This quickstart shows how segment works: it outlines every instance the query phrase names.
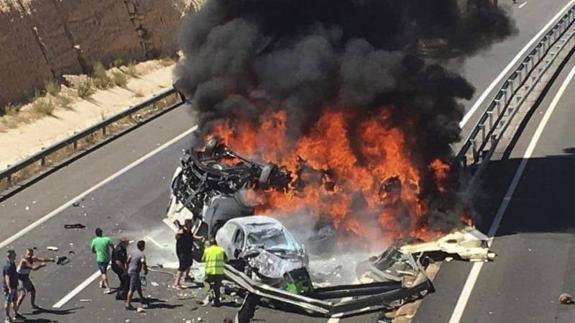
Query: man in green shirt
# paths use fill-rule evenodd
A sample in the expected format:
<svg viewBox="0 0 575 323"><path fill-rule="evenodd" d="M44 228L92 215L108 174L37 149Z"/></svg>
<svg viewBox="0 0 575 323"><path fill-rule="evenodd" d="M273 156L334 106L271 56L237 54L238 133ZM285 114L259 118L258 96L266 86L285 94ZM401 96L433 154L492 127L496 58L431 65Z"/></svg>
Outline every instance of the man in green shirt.
<svg viewBox="0 0 575 323"><path fill-rule="evenodd" d="M100 283L100 288L106 288L104 294L110 294L111 292L108 281L107 276L107 268L110 261L110 252L114 247L112 241L109 237L103 236L103 232L101 228L96 228L95 233L96 237L92 240L91 244L91 248L92 252L96 254L96 258L97 266L101 274Z"/></svg>

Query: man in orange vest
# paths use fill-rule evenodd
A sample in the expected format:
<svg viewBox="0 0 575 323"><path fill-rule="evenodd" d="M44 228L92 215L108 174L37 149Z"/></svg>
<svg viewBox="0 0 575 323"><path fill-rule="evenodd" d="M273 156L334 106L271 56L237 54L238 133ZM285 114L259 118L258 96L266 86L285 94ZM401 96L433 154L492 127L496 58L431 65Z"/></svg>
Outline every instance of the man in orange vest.
<svg viewBox="0 0 575 323"><path fill-rule="evenodd" d="M211 238L209 245L204 251L202 259L205 264L204 270L205 272L205 281L209 284L210 288L207 296L204 302L204 306L208 304L211 297L214 307L220 307L220 290L224 276L224 272L226 257L224 249L217 245L215 238Z"/></svg>

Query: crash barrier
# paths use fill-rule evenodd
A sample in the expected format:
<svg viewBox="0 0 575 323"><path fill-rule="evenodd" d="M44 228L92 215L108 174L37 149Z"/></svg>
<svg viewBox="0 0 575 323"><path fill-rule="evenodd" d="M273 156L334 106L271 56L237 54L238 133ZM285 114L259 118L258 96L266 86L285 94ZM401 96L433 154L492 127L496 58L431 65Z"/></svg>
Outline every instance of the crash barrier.
<svg viewBox="0 0 575 323"><path fill-rule="evenodd" d="M242 272L227 264L225 270L226 278L232 281L250 294L293 307L309 314L327 317L337 317L348 316L383 310L393 310L406 303L414 301L434 292L434 287L431 281L425 277L422 281L410 287L404 287L401 282L380 282L350 285L342 285L329 287L317 288L305 295L296 294L255 281Z"/></svg>
<svg viewBox="0 0 575 323"><path fill-rule="evenodd" d="M457 162L463 171L473 169L476 175L490 159L505 131L522 104L548 69L554 62L559 53L571 39L575 33L569 30L575 20L575 6L572 6L563 16L539 41L518 66L503 83L501 87L464 142L456 158Z"/></svg>
<svg viewBox="0 0 575 323"><path fill-rule="evenodd" d="M118 137L155 118L183 104L183 99L175 89L171 88L154 95L150 98L136 105L70 137L51 146L0 172L0 188L6 189L47 172L50 169L54 169L63 164L72 157L103 143L95 140L96 135L101 135L104 143ZM122 128L119 132L112 130L116 127ZM0 199L7 195L0 195ZM68 151L66 155L63 150ZM63 159L60 155L65 155Z"/></svg>

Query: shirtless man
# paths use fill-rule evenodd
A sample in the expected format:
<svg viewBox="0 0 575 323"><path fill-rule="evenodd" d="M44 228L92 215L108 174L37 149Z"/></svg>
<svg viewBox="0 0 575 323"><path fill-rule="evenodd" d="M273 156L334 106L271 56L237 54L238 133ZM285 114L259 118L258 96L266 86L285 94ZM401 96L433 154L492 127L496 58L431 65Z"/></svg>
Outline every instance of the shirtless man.
<svg viewBox="0 0 575 323"><path fill-rule="evenodd" d="M46 266L45 262L55 262L55 258L43 258L34 256L34 249L28 248L23 256L18 263L17 269L17 273L19 282L19 286L20 294L16 303L16 309L19 309L25 297L28 292L30 293L31 305L33 309L39 309L35 302L36 292L35 287L33 283L30 278L31 271L35 271L40 269Z"/></svg>

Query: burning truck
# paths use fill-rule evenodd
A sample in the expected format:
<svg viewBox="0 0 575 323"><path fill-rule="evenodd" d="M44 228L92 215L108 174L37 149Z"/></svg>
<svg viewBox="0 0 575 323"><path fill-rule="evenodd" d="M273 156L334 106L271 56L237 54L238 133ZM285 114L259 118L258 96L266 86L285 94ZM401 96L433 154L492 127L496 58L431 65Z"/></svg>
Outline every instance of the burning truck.
<svg viewBox="0 0 575 323"><path fill-rule="evenodd" d="M397 250L369 260L380 272L421 272L427 261L422 256L440 248L443 254L461 254L460 258L488 260L484 237L470 229L464 229L474 216L459 193L459 170L454 167L452 145L460 140L460 123L464 109L460 102L473 97L474 87L454 68L453 55L459 62L512 34L515 27L504 9L481 0L467 1L421 0L208 0L202 9L186 17L181 28L180 45L183 55L175 69L176 87L191 105L197 118L201 140L209 139L197 148L187 151L173 181L173 194L169 211L170 217L195 217L197 231L211 236L232 219L254 214L287 219L301 218L310 219L305 225L290 229L296 238L299 230L310 229L305 239L320 236L321 246L333 246L334 250L384 250L397 243ZM282 301L324 315L356 312L375 304L387 310L429 293L433 288L425 275L408 286L403 279L376 280L373 286L317 287L294 293L253 280L252 271L233 266L227 271L228 277L250 294ZM433 241L452 232L461 234L434 245L417 245L421 249L403 248L407 243ZM340 302L327 301L331 296L343 298L357 296L365 299ZM416 269L405 271L390 268L398 264ZM329 252L309 247L306 252ZM305 269L313 277L312 264Z"/></svg>
<svg viewBox="0 0 575 323"><path fill-rule="evenodd" d="M465 260L484 261L492 260L494 256L487 248L487 238L477 231L470 228L452 233L433 242L392 246L379 255L358 263L356 283L348 285L325 286L316 269L310 266L308 253L305 248L280 221L271 217L253 215L263 202L246 193L277 191L285 193L296 188L298 183L293 174L284 166L255 162L240 156L223 143L219 137L209 139L204 147L186 150L172 181L172 193L167 215L167 223L193 219L193 233L206 238L213 237L223 247L229 260L225 274L246 299L239 316L253 317L253 307L262 302L272 302L276 308L287 307L314 315L353 315L378 310L391 311L407 303L418 299L434 291L433 285L425 273L425 267L440 254L444 257L454 257ZM200 241L196 241L195 258L200 262L203 247Z"/></svg>

